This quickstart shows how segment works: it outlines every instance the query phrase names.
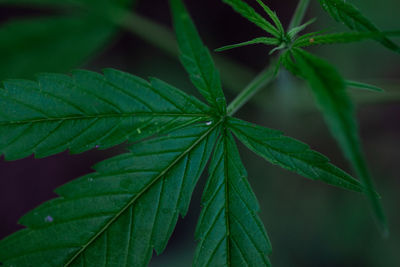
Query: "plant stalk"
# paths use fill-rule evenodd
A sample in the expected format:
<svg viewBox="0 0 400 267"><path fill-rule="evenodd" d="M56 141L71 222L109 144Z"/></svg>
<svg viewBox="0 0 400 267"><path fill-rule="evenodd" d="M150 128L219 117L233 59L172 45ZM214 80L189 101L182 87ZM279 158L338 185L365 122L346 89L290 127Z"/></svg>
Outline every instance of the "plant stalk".
<svg viewBox="0 0 400 267"><path fill-rule="evenodd" d="M250 82L242 92L228 105L227 110L227 115L231 116L234 114L245 104L258 92L263 88L269 84L276 78L278 70L277 69L276 62L272 60L272 63L266 68Z"/></svg>
<svg viewBox="0 0 400 267"><path fill-rule="evenodd" d="M295 27L299 26L304 18L306 12L310 2L310 0L300 0L297 6L293 16L289 25L288 30L292 29Z"/></svg>

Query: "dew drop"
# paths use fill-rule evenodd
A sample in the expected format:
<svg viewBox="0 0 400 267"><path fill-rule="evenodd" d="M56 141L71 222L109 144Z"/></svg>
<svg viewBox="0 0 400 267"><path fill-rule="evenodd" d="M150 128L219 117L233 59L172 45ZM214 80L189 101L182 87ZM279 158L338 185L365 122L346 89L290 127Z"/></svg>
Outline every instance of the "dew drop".
<svg viewBox="0 0 400 267"><path fill-rule="evenodd" d="M212 125L212 121L209 121L207 122L206 123L207 126Z"/></svg>
<svg viewBox="0 0 400 267"><path fill-rule="evenodd" d="M92 176L91 178L90 176L88 179L89 182L92 182L93 180Z"/></svg>
<svg viewBox="0 0 400 267"><path fill-rule="evenodd" d="M54 221L53 217L49 215L47 217L46 216L44 220L46 221L44 222L50 223Z"/></svg>
<svg viewBox="0 0 400 267"><path fill-rule="evenodd" d="M141 132L140 128L137 128L138 135L139 134L141 134Z"/></svg>

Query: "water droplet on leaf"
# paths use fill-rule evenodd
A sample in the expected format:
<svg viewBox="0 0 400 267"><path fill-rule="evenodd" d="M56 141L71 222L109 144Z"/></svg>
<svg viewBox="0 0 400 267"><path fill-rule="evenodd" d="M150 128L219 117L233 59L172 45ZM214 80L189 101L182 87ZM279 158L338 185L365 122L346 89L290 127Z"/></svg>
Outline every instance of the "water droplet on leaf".
<svg viewBox="0 0 400 267"><path fill-rule="evenodd" d="M47 217L46 216L44 220L46 221L44 222L50 223L54 221L53 217L49 215Z"/></svg>

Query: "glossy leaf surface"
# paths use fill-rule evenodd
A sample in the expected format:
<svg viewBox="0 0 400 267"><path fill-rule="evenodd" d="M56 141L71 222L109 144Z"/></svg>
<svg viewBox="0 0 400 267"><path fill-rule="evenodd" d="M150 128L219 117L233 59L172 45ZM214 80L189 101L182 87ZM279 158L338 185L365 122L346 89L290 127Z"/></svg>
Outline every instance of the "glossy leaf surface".
<svg viewBox="0 0 400 267"><path fill-rule="evenodd" d="M203 197L203 207L196 231L196 237L199 241L193 266L271 266L267 256L271 251L271 246L263 225L258 216L259 206L247 180L247 173L242 163L235 143L231 134L225 131L219 140L216 146L209 170L210 176L205 189Z"/></svg>
<svg viewBox="0 0 400 267"><path fill-rule="evenodd" d="M10 80L3 83L5 89L0 89L0 154L4 154L7 160L17 159L29 156L33 153L38 157L44 157L69 149L73 153L79 153L95 147L100 148L107 148L124 142L137 140L200 120L210 120L207 106L196 99L157 79L153 79L149 82L132 75L112 69L104 70L104 75L87 71L75 71L72 76L53 74L39 74L37 82L22 80Z"/></svg>
<svg viewBox="0 0 400 267"><path fill-rule="evenodd" d="M94 166L96 172L85 176L57 189L60 198L47 202L24 216L19 222L27 227L0 242L0 262L7 266L146 266L151 258L154 248L159 254L163 251L177 221L179 214L185 215L188 207L193 189L207 161L216 140L219 128L217 124L211 125L200 124L179 130L168 135L134 145L130 152L104 161Z"/></svg>

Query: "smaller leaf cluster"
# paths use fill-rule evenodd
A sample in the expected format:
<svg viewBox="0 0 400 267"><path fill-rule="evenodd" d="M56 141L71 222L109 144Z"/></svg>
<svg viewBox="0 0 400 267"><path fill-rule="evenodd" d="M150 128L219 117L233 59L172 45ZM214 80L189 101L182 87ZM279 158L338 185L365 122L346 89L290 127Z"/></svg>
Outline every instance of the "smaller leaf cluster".
<svg viewBox="0 0 400 267"><path fill-rule="evenodd" d="M275 26L268 22L251 7L242 0L222 0L250 21L266 31L271 37L260 37L250 41L220 48L216 51L225 50L251 44L263 44L275 46L270 53L281 49L278 63L282 65L294 75L306 80L309 84L315 99L323 114L332 134L338 142L346 156L352 165L355 172L367 189L367 194L382 229L386 232L386 220L379 199L376 193L362 153L354 111L351 101L346 91L346 87L352 87L376 91L383 90L373 85L343 79L337 70L327 62L302 49L309 46L331 44L356 42L371 39L377 41L387 48L395 52L400 52L400 47L387 37L400 35L400 31L382 32L354 6L342 0L319 0L320 4L335 20L344 23L352 32L328 33L321 31L308 33L298 36L306 27L314 21L313 19L301 25L291 25L292 28L285 32L275 13L270 10L261 0L256 0L267 14L270 19L274 22Z"/></svg>
<svg viewBox="0 0 400 267"><path fill-rule="evenodd" d="M252 40L232 45L225 46L220 48L216 49L216 51L223 51L239 47L255 44L263 44L276 47L271 50L270 54L278 50L288 48L293 41L297 34L305 29L309 25L315 21L311 20L302 25L294 27L294 28L287 32L285 30L283 26L276 13L269 8L262 0L256 0L259 5L264 11L273 24L272 24L265 19L259 14L250 6L245 2L241 0L222 0L227 4L244 17L259 27L273 37L259 37Z"/></svg>

